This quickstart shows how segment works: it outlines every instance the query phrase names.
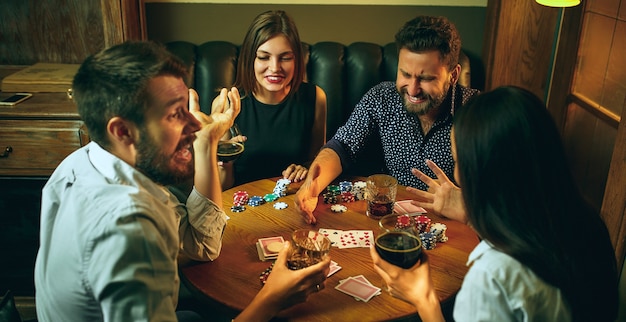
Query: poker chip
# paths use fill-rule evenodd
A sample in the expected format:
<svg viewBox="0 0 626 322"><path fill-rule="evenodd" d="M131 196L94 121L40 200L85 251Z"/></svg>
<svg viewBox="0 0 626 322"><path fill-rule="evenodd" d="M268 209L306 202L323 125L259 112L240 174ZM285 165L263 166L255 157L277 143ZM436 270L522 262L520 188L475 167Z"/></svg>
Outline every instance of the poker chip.
<svg viewBox="0 0 626 322"><path fill-rule="evenodd" d="M235 205L231 207L231 211L234 212L242 212L246 209L245 206L241 205Z"/></svg>
<svg viewBox="0 0 626 322"><path fill-rule="evenodd" d="M262 198L267 202L272 202L276 200L279 196L277 194L273 193L268 193Z"/></svg>
<svg viewBox="0 0 626 322"><path fill-rule="evenodd" d="M274 261L270 266L261 273L259 277L261 284L261 285L265 285L266 282L273 268L274 264Z"/></svg>
<svg viewBox="0 0 626 322"><path fill-rule="evenodd" d="M331 211L335 212L336 213L342 213L346 211L347 211L347 207L344 205L339 204L335 204L331 206Z"/></svg>
<svg viewBox="0 0 626 322"><path fill-rule="evenodd" d="M366 188L366 184L367 185L365 181L357 181L353 183L352 188L352 193L355 197L355 200L362 200L366 197L364 197Z"/></svg>
<svg viewBox="0 0 626 322"><path fill-rule="evenodd" d="M412 218L411 216L407 214L403 214L396 217L396 222L394 226L394 228L398 229L402 229L410 227L413 223Z"/></svg>
<svg viewBox="0 0 626 322"><path fill-rule="evenodd" d="M441 223L434 223L431 225L430 232L433 233L436 237L438 242L445 242L449 239L448 238L445 233L446 233L447 227L445 224Z"/></svg>
<svg viewBox="0 0 626 322"><path fill-rule="evenodd" d="M435 235L429 232L424 232L419 234L420 238L422 242L422 247L427 250L431 250L435 248L437 240Z"/></svg>
<svg viewBox="0 0 626 322"><path fill-rule="evenodd" d="M343 181L339 182L340 191L343 192L352 192L353 185L352 182L348 181Z"/></svg>
<svg viewBox="0 0 626 322"><path fill-rule="evenodd" d="M339 186L337 185L331 185L327 186L327 193L334 194L332 195L336 195L340 194L341 191Z"/></svg>
<svg viewBox="0 0 626 322"><path fill-rule="evenodd" d="M291 180L284 178L282 178L277 180L276 186L282 186L280 187L287 186L291 183Z"/></svg>
<svg viewBox="0 0 626 322"><path fill-rule="evenodd" d="M274 203L273 207L276 209L280 210L285 209L288 207L288 204L284 202L277 202L275 203Z"/></svg>
<svg viewBox="0 0 626 322"><path fill-rule="evenodd" d="M245 191L238 191L234 193L233 198L233 203L236 205L243 205L247 204L248 200L249 197L247 192Z"/></svg>
<svg viewBox="0 0 626 322"><path fill-rule="evenodd" d="M253 196L249 198L248 203L249 206L253 206L254 207L259 206L265 203L265 200L260 196Z"/></svg>
<svg viewBox="0 0 626 322"><path fill-rule="evenodd" d="M338 201L337 195L332 193L331 193L328 192L323 194L324 202L324 203L329 204L336 204Z"/></svg>
<svg viewBox="0 0 626 322"><path fill-rule="evenodd" d="M416 229L421 233L430 232L431 228L431 220L428 216L424 215L419 215L415 217L416 225Z"/></svg>
<svg viewBox="0 0 626 322"><path fill-rule="evenodd" d="M345 191L340 193L340 198L342 201L343 202L354 202L356 199L352 192L350 191Z"/></svg>
<svg viewBox="0 0 626 322"><path fill-rule="evenodd" d="M283 197L287 195L289 185L291 182L291 180L283 178L282 178L278 180L273 191L274 194L280 197Z"/></svg>

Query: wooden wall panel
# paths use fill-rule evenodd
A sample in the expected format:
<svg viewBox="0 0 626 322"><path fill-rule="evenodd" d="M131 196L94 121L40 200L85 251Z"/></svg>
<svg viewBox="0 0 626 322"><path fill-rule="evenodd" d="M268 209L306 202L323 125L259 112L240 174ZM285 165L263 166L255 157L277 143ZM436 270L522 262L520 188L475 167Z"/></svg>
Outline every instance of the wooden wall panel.
<svg viewBox="0 0 626 322"><path fill-rule="evenodd" d="M582 192L598 212L601 208L612 154L616 135L616 129L595 117L584 108L572 102L568 108L566 124L563 135L564 143L573 173Z"/></svg>
<svg viewBox="0 0 626 322"><path fill-rule="evenodd" d="M622 267L624 263L626 251L626 142L626 122L623 118L619 125L617 132L616 142L611 161L601 213L604 220L607 225L615 250L616 256L618 263L618 267ZM622 116L626 115L626 106L622 112ZM622 279L626 279L623 275Z"/></svg>
<svg viewBox="0 0 626 322"><path fill-rule="evenodd" d="M571 88L578 56L585 6L595 2L583 1L583 5L564 9L542 7L533 1L488 0L487 19L484 39L483 58L486 68L486 90L505 84L519 85L528 88L541 97L546 97L548 108L555 119L563 136L571 166L584 194L596 208L600 208L602 217L609 229L619 267L624 263L626 250L626 157L626 121L613 119L604 115L583 97L573 94ZM554 66L551 66L551 54L547 50L558 45ZM559 35L555 35L558 20L561 19L561 31ZM552 72L551 83L545 84L549 77Z"/></svg>
<svg viewBox="0 0 626 322"><path fill-rule="evenodd" d="M483 60L486 64L486 91L502 85L515 85L529 89L541 98L545 97L552 58L552 52L555 41L555 31L559 14L559 9L545 7L532 1L489 1L483 53Z"/></svg>
<svg viewBox="0 0 626 322"><path fill-rule="evenodd" d="M89 55L111 45L119 43L127 39L142 39L143 27L140 23L144 19L138 15L142 13L141 0L48 0L44 1L34 0L1 0L0 5L0 65L28 65L38 62L69 63L80 63Z"/></svg>

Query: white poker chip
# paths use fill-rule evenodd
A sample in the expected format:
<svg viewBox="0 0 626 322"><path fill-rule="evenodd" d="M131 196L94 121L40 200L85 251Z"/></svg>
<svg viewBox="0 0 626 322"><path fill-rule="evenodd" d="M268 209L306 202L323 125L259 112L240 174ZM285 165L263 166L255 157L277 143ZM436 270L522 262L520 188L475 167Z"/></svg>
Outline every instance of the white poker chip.
<svg viewBox="0 0 626 322"><path fill-rule="evenodd" d="M347 207L345 205L339 204L335 204L331 206L331 211L335 212L336 213L341 213L347 211Z"/></svg>
<svg viewBox="0 0 626 322"><path fill-rule="evenodd" d="M368 184L364 181L357 181L353 183L353 188L361 189L365 189L367 185Z"/></svg>
<svg viewBox="0 0 626 322"><path fill-rule="evenodd" d="M276 209L283 210L281 209L286 209L288 206L288 204L284 202L277 202L273 204L273 207Z"/></svg>

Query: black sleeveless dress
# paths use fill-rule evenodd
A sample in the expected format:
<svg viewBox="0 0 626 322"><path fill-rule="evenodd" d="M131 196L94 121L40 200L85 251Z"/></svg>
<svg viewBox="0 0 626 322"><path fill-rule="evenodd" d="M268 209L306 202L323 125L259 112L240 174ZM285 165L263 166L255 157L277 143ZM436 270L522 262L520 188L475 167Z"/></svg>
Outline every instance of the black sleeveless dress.
<svg viewBox="0 0 626 322"><path fill-rule="evenodd" d="M235 121L242 133L247 139L244 152L234 163L235 186L248 182L264 178L280 176L282 171L289 165L293 163L301 165L309 161L310 144L312 136L312 130L315 118L316 85L307 83L302 83L298 91L279 104L275 105L264 104L256 100L253 95L249 95L242 99L242 109Z"/></svg>

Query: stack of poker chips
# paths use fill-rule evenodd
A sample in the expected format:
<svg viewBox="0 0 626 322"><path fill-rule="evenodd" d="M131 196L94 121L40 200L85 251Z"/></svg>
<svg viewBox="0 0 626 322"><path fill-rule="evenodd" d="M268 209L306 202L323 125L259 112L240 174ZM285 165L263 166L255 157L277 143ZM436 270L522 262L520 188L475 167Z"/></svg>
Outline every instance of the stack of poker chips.
<svg viewBox="0 0 626 322"><path fill-rule="evenodd" d="M326 192L323 194L324 202L324 203L331 204L336 204L340 199L339 194L340 196L340 187L336 185L330 185L326 188Z"/></svg>
<svg viewBox="0 0 626 322"><path fill-rule="evenodd" d="M353 183L352 188L352 193L354 196L356 201L357 200L361 200L365 199L366 182L364 181L357 181Z"/></svg>
<svg viewBox="0 0 626 322"><path fill-rule="evenodd" d="M253 196L249 198L248 203L249 206L253 206L254 207L259 206L265 203L265 200L260 196Z"/></svg>
<svg viewBox="0 0 626 322"><path fill-rule="evenodd" d="M427 250L431 250L435 248L436 247L437 239L435 235L433 233L429 232L423 232L419 234L422 243L422 247Z"/></svg>
<svg viewBox="0 0 626 322"><path fill-rule="evenodd" d="M265 285L266 282L273 268L274 264L274 262L272 262L272 264L260 274L259 278L262 286Z"/></svg>
<svg viewBox="0 0 626 322"><path fill-rule="evenodd" d="M238 191L234 193L233 199L233 206L231 207L231 211L236 212L241 212L245 210L245 205L247 204L248 200L249 197L247 192L245 191Z"/></svg>
<svg viewBox="0 0 626 322"><path fill-rule="evenodd" d="M353 185L352 182L348 181L343 181L339 182L339 187L341 192L352 192Z"/></svg>
<svg viewBox="0 0 626 322"><path fill-rule="evenodd" d="M356 198L355 197L352 193L351 191L342 191L340 194L340 198L342 202L354 202Z"/></svg>
<svg viewBox="0 0 626 322"><path fill-rule="evenodd" d="M420 233L430 232L431 228L431 219L425 215L419 215L415 217L415 223L417 231Z"/></svg>
<svg viewBox="0 0 626 322"><path fill-rule="evenodd" d="M267 193L263 198L265 202L272 202L278 199L279 195L275 193Z"/></svg>
<svg viewBox="0 0 626 322"><path fill-rule="evenodd" d="M445 242L449 239L446 235L447 226L445 224L441 223L435 223L431 225L430 232L434 234L436 237L438 242Z"/></svg>
<svg viewBox="0 0 626 322"><path fill-rule="evenodd" d="M327 188L327 192L336 195L340 194L341 190L341 188L337 185L329 185Z"/></svg>
<svg viewBox="0 0 626 322"><path fill-rule="evenodd" d="M273 193L279 197L283 197L287 195L288 188L290 183L291 183L291 180L283 178L282 178L278 180L273 191Z"/></svg>
<svg viewBox="0 0 626 322"><path fill-rule="evenodd" d="M323 193L324 203L329 204L336 204L338 201L337 195L329 192Z"/></svg>
<svg viewBox="0 0 626 322"><path fill-rule="evenodd" d="M394 228L399 230L403 230L412 226L413 224L412 218L409 214L405 214L397 216L396 221Z"/></svg>
<svg viewBox="0 0 626 322"><path fill-rule="evenodd" d="M249 196L247 192L245 191L241 191L241 190L234 193L234 200L233 204L236 205L245 205L248 201Z"/></svg>

